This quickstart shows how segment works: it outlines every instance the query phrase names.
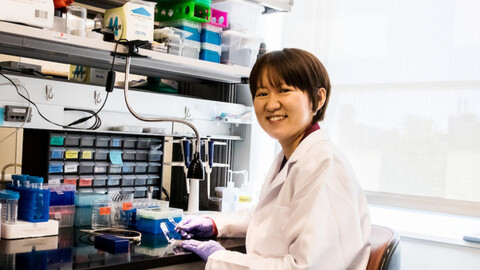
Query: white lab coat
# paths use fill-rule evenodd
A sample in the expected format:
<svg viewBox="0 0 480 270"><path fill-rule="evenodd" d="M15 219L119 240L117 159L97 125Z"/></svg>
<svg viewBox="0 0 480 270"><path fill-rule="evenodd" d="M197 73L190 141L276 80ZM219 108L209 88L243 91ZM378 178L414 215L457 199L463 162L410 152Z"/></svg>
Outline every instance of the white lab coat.
<svg viewBox="0 0 480 270"><path fill-rule="evenodd" d="M317 130L304 139L298 146L281 171L278 173L283 157L283 152L276 157L263 186L258 205L251 209L212 216L218 228L219 237L239 237L246 236L246 254L230 251L217 251L209 257L205 269L310 269L343 270L347 269L362 270L366 269L370 252L370 233L371 227L366 198L356 179L348 162L339 150L329 141L327 133L323 130Z"/></svg>

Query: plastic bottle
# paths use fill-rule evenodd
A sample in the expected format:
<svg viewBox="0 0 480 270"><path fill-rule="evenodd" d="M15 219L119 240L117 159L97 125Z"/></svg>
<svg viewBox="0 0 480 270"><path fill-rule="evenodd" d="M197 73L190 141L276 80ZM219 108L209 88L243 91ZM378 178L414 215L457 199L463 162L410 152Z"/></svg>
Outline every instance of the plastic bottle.
<svg viewBox="0 0 480 270"><path fill-rule="evenodd" d="M29 180L29 187L35 189L42 189L43 183L43 178L41 177L34 176L30 176L26 179Z"/></svg>
<svg viewBox="0 0 480 270"><path fill-rule="evenodd" d="M15 223L17 220L18 204L18 200L20 196L18 192L16 192L8 190L3 190L5 191L0 191L1 214L1 222L6 224Z"/></svg>
<svg viewBox="0 0 480 270"><path fill-rule="evenodd" d="M223 190L222 201L222 212L227 212L234 211L236 207L237 201L238 201L237 190L234 186L234 182L233 181L229 181L228 183L227 181L227 187Z"/></svg>
<svg viewBox="0 0 480 270"><path fill-rule="evenodd" d="M240 189L238 191L238 200L237 209L247 208L251 206L253 201L253 191L251 186L249 182L245 181L242 185Z"/></svg>

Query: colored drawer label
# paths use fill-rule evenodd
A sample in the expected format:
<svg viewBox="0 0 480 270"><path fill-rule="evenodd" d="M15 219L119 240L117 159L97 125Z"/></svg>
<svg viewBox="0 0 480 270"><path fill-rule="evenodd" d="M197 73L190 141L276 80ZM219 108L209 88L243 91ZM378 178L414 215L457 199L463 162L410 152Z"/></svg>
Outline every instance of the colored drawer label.
<svg viewBox="0 0 480 270"><path fill-rule="evenodd" d="M51 158L55 159L59 159L63 158L63 152L61 151L54 150L53 152L52 150Z"/></svg>
<svg viewBox="0 0 480 270"><path fill-rule="evenodd" d="M82 157L80 158L85 159L92 159L92 151L83 151L82 153Z"/></svg>
<svg viewBox="0 0 480 270"><path fill-rule="evenodd" d="M121 158L122 152L123 151L115 150L111 150L109 153L110 162L115 165L123 165L122 156Z"/></svg>
<svg viewBox="0 0 480 270"><path fill-rule="evenodd" d="M78 165L76 164L65 164L65 173L76 172L77 172Z"/></svg>
<svg viewBox="0 0 480 270"><path fill-rule="evenodd" d="M99 212L100 215L110 215L111 213L111 208L109 207L100 207Z"/></svg>
<svg viewBox="0 0 480 270"><path fill-rule="evenodd" d="M58 179L49 179L48 182L50 184L60 184L61 183L60 178L56 178Z"/></svg>
<svg viewBox="0 0 480 270"><path fill-rule="evenodd" d="M92 179L83 179L79 180L79 186L91 186L92 184Z"/></svg>
<svg viewBox="0 0 480 270"><path fill-rule="evenodd" d="M64 143L64 138L62 137L52 137L50 143L51 145L55 145L62 146Z"/></svg>
<svg viewBox="0 0 480 270"><path fill-rule="evenodd" d="M50 165L49 168L49 173L58 173L63 172L63 166L61 165Z"/></svg>
<svg viewBox="0 0 480 270"><path fill-rule="evenodd" d="M121 140L117 138L116 139L112 139L112 146L115 147L120 147L121 145Z"/></svg>
<svg viewBox="0 0 480 270"><path fill-rule="evenodd" d="M66 184L69 184L76 185L77 181L77 179L64 179L64 181L62 181Z"/></svg>
<svg viewBox="0 0 480 270"><path fill-rule="evenodd" d="M127 211L132 209L132 202L125 202L127 203L123 203L122 209L123 211Z"/></svg>
<svg viewBox="0 0 480 270"><path fill-rule="evenodd" d="M65 154L65 158L68 159L78 159L78 151L74 150L68 150L70 151L66 151Z"/></svg>

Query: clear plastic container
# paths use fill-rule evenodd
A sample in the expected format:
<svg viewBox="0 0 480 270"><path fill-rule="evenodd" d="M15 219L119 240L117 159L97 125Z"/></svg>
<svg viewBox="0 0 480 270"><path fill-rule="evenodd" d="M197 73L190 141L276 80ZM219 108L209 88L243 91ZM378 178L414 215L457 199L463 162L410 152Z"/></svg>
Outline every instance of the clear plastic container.
<svg viewBox="0 0 480 270"><path fill-rule="evenodd" d="M52 219L57 220L59 223L59 227L72 227L74 222L75 205L62 205L60 206L50 206L49 211L49 218Z"/></svg>
<svg viewBox="0 0 480 270"><path fill-rule="evenodd" d="M78 186L81 187L88 187L92 186L94 177L92 176L80 176Z"/></svg>
<svg viewBox="0 0 480 270"><path fill-rule="evenodd" d="M137 198L144 198L146 197L147 187L135 187L134 190L134 197Z"/></svg>
<svg viewBox="0 0 480 270"><path fill-rule="evenodd" d="M145 150L137 150L136 153L136 161L147 161L148 159L149 151Z"/></svg>
<svg viewBox="0 0 480 270"><path fill-rule="evenodd" d="M103 195L90 192L92 193L76 193L75 196L75 205L81 207L92 207L92 204L94 200L108 200L108 196L107 195Z"/></svg>
<svg viewBox="0 0 480 270"><path fill-rule="evenodd" d="M82 148L80 151L80 157L78 157L82 160L92 160L94 155L95 150L91 148Z"/></svg>
<svg viewBox="0 0 480 270"><path fill-rule="evenodd" d="M1 214L1 223L4 224L9 224L14 223L17 221L18 209L18 201L20 196L18 192L7 190L0 191Z"/></svg>
<svg viewBox="0 0 480 270"><path fill-rule="evenodd" d="M94 169L94 162L80 162L79 165L79 170L78 170L80 174L83 173L89 174L93 173Z"/></svg>
<svg viewBox="0 0 480 270"><path fill-rule="evenodd" d="M238 0L228 0L226 1L211 3L211 7L228 13L228 19L229 29L241 32L248 33L255 33L257 28L260 17L265 8L257 4L250 2Z"/></svg>
<svg viewBox="0 0 480 270"><path fill-rule="evenodd" d="M51 148L50 149L50 159L62 159L64 158L65 148L61 147L53 147Z"/></svg>
<svg viewBox="0 0 480 270"><path fill-rule="evenodd" d="M135 148L137 143L137 138L133 137L124 137L123 143L123 147L126 148Z"/></svg>
<svg viewBox="0 0 480 270"><path fill-rule="evenodd" d="M132 149L124 149L122 155L123 160L130 161L131 161L135 160L136 152L136 150Z"/></svg>
<svg viewBox="0 0 480 270"><path fill-rule="evenodd" d="M82 135L80 139L80 146L85 147L92 147L94 146L95 136L91 135Z"/></svg>
<svg viewBox="0 0 480 270"><path fill-rule="evenodd" d="M108 167L108 173L122 173L122 168L123 166L119 164L114 164L110 163Z"/></svg>
<svg viewBox="0 0 480 270"><path fill-rule="evenodd" d="M148 185L158 185L160 177L159 175L148 175L147 184Z"/></svg>
<svg viewBox="0 0 480 270"><path fill-rule="evenodd" d="M124 162L123 165L123 173L133 173L135 168L135 163L133 162Z"/></svg>
<svg viewBox="0 0 480 270"><path fill-rule="evenodd" d="M135 165L135 173L145 173L147 172L147 168L148 164L147 162L136 162Z"/></svg>
<svg viewBox="0 0 480 270"><path fill-rule="evenodd" d="M113 148L120 148L122 146L123 138L124 137L116 137L112 136L110 139L110 141L109 146Z"/></svg>
<svg viewBox="0 0 480 270"><path fill-rule="evenodd" d="M107 185L110 186L119 186L120 184L120 179L123 178L119 175L108 175Z"/></svg>
<svg viewBox="0 0 480 270"><path fill-rule="evenodd" d="M69 205L73 205L74 203L74 199L76 187L75 185L67 184L54 184L49 182L49 183L44 185L44 187L49 189L50 191L50 206Z"/></svg>
<svg viewBox="0 0 480 270"><path fill-rule="evenodd" d="M150 150L148 156L148 161L160 161L163 154L163 151L159 150Z"/></svg>
<svg viewBox="0 0 480 270"><path fill-rule="evenodd" d="M65 146L79 146L80 138L82 136L75 134L67 134L65 137Z"/></svg>
<svg viewBox="0 0 480 270"><path fill-rule="evenodd" d="M150 138L138 138L137 141L137 148L142 149L149 149L151 140Z"/></svg>
<svg viewBox="0 0 480 270"><path fill-rule="evenodd" d="M108 179L107 175L95 175L94 177L93 186L105 186L107 183L107 179Z"/></svg>
<svg viewBox="0 0 480 270"><path fill-rule="evenodd" d="M122 181L121 185L124 186L133 186L134 184L135 176L133 175L123 175L122 177Z"/></svg>
<svg viewBox="0 0 480 270"><path fill-rule="evenodd" d="M79 163L77 162L65 162L64 165L64 173L77 173L78 171L78 167Z"/></svg>
<svg viewBox="0 0 480 270"><path fill-rule="evenodd" d="M159 173L161 170L161 163L155 162L149 162L148 165L148 173Z"/></svg>
<svg viewBox="0 0 480 270"><path fill-rule="evenodd" d="M95 160L107 160L108 158L109 150L107 149L96 149L95 152Z"/></svg>
<svg viewBox="0 0 480 270"><path fill-rule="evenodd" d="M111 226L111 222L112 204L109 200L94 200L92 203L92 228L95 229L110 227Z"/></svg>
<svg viewBox="0 0 480 270"><path fill-rule="evenodd" d="M232 65L238 65L248 67L252 67L256 61L259 49L260 44L262 40L261 38L254 36L234 31L228 30L230 31L224 31L222 37L222 46L221 63Z"/></svg>
<svg viewBox="0 0 480 270"><path fill-rule="evenodd" d="M105 162L95 162L94 167L94 173L107 173L107 171L109 163Z"/></svg>
<svg viewBox="0 0 480 270"><path fill-rule="evenodd" d="M148 177L147 175L136 175L135 178L135 186L142 186L146 185L146 184Z"/></svg>
<svg viewBox="0 0 480 270"><path fill-rule="evenodd" d="M95 146L98 147L108 147L109 145L110 137L106 136L97 136L95 142Z"/></svg>

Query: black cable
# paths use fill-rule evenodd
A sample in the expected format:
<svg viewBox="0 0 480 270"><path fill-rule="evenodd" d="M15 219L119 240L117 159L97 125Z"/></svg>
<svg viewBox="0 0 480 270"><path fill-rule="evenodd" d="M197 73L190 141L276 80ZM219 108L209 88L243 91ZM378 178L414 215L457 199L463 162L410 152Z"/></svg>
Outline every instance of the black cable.
<svg viewBox="0 0 480 270"><path fill-rule="evenodd" d="M14 86L16 90L18 95L19 95L24 99L33 105L40 116L46 121L52 124L63 128L80 129L84 129L86 128L79 128L68 126L64 126L66 125L56 123L50 120L41 113L37 105L31 100L22 94L20 92L17 85L8 77L1 72L0 71L0 75L6 79ZM86 129L90 129L98 125L97 122L91 127ZM100 111L97 111L97 115L98 113ZM96 127L97 128L100 126Z"/></svg>
<svg viewBox="0 0 480 270"><path fill-rule="evenodd" d="M165 200L168 201L170 200L170 198L167 190L162 186L161 188L163 193L164 193L165 197Z"/></svg>

